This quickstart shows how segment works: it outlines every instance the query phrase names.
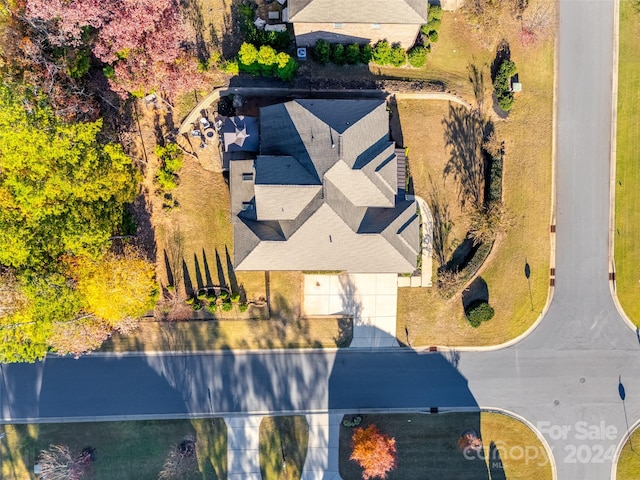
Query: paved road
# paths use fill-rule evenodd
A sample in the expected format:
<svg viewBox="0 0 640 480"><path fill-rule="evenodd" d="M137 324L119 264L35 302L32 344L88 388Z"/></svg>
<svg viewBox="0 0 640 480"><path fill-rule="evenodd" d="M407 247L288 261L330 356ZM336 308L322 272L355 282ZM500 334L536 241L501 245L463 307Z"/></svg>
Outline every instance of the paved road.
<svg viewBox="0 0 640 480"><path fill-rule="evenodd" d="M609 295L608 275L609 174L613 3L609 1L560 1L560 5L556 287L553 302L544 320L530 336L514 346L492 352L474 352L418 354L410 351L233 353L127 357L90 357L78 360L51 358L35 366L13 365L3 367L0 380L0 414L3 420L50 419L61 416L88 417L129 415L174 416L252 412L306 412L368 408L424 409L430 407L502 407L522 415L541 429L553 451L559 479L605 479L611 474L611 450L622 440L628 424L640 419L640 345L637 337L621 320ZM593 439L582 439L584 426L591 426Z"/></svg>

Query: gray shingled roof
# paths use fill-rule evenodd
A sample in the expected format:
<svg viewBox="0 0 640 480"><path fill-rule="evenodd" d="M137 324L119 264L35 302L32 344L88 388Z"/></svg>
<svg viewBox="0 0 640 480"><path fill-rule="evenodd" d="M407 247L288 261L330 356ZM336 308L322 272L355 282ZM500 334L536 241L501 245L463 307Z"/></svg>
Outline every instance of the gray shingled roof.
<svg viewBox="0 0 640 480"><path fill-rule="evenodd" d="M348 23L412 24L419 24L426 23L428 19L428 0L423 0L289 0L289 18L290 22L317 23L332 23L337 22Z"/></svg>
<svg viewBox="0 0 640 480"><path fill-rule="evenodd" d="M388 138L388 116L384 100L298 100L263 108L260 117L261 154L254 162L255 176L247 180L248 160L231 161L230 171L232 218L234 225L235 266L239 270L343 270L356 273L381 272L410 272L414 270L419 249L418 219L415 202L398 197L397 164L393 143Z"/></svg>
<svg viewBox="0 0 640 480"><path fill-rule="evenodd" d="M302 212L307 205L321 192L322 185L261 185L255 184L255 194L256 214L257 220L273 220L278 221L295 220Z"/></svg>

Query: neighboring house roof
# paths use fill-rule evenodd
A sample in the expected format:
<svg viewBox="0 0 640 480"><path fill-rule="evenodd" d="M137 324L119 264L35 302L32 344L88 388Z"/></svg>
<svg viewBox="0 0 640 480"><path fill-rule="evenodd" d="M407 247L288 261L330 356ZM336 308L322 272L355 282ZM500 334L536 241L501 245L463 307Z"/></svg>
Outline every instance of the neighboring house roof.
<svg viewBox="0 0 640 480"><path fill-rule="evenodd" d="M415 268L419 245L419 221L415 202L406 200L397 183L397 160L394 143L389 140L388 117L385 100L297 100L260 109L260 153L255 160L232 160L230 165L231 213L234 226L234 253L236 270L343 270L356 273L381 272L412 272Z"/></svg>
<svg viewBox="0 0 640 480"><path fill-rule="evenodd" d="M289 22L318 23L333 23L337 22L348 23L412 24L428 23L428 0L422 0L298 0L289 0Z"/></svg>

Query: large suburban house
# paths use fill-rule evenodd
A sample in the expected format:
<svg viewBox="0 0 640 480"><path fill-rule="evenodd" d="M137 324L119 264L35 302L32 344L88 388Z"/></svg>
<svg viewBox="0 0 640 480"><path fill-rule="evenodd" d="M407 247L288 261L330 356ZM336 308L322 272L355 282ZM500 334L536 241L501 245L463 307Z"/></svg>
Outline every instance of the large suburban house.
<svg viewBox="0 0 640 480"><path fill-rule="evenodd" d="M289 0L288 14L289 22L293 23L297 46L313 46L319 38L332 43L373 43L384 38L391 43L400 43L406 50L414 44L421 26L428 22L428 0Z"/></svg>
<svg viewBox="0 0 640 480"><path fill-rule="evenodd" d="M259 153L241 158L236 155L230 162L231 217L234 228L234 263L237 270L343 271L353 273L410 273L415 270L420 249L419 220L416 201L404 197L404 164L399 165L394 142L389 139L389 119L385 100L333 100L299 99L259 109Z"/></svg>

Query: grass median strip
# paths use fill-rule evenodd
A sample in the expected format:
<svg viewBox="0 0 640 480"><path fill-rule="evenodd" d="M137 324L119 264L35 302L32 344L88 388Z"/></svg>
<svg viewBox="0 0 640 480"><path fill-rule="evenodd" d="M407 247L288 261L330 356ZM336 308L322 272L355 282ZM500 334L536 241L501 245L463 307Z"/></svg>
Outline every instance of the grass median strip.
<svg viewBox="0 0 640 480"><path fill-rule="evenodd" d="M278 416L276 417L265 417L261 422L259 435L260 463L261 474L263 480L300 480L307 452L309 429L305 416Z"/></svg>
<svg viewBox="0 0 640 480"><path fill-rule="evenodd" d="M206 478L217 479L226 479L227 438L224 420L217 418L173 421L139 421L119 422L3 425L0 429L5 435L4 441L0 443L0 456L2 460L2 478L28 479L33 478L34 466L39 460L41 451L55 445L68 448L73 460L84 450L93 449L94 460L78 468L87 468L96 480L117 478L121 480L157 480L163 471L174 476L164 477L191 480Z"/></svg>
<svg viewBox="0 0 640 480"><path fill-rule="evenodd" d="M365 428L374 423L382 433L395 438L397 457L397 467L388 474L388 480L411 478L436 478L451 479L471 478L475 480L505 478L512 480L523 480L527 479L552 480L552 469L546 450L534 432L521 422L507 415L489 412L466 412L427 415L418 414L363 415L359 427ZM362 469L354 462L349 459L354 428L342 425L340 433L339 462L341 475L344 480L356 480L361 478ZM478 438L475 449L462 450L468 438Z"/></svg>
<svg viewBox="0 0 640 480"><path fill-rule="evenodd" d="M640 53L637 47L637 39L640 35L640 15L632 2L620 2L619 68L618 75L617 143L615 198L615 225L614 250L616 273L616 294L626 314L636 325L640 326L640 264L637 260L640 256L640 163L639 161L640 141L639 129L640 103L637 93L640 86Z"/></svg>

